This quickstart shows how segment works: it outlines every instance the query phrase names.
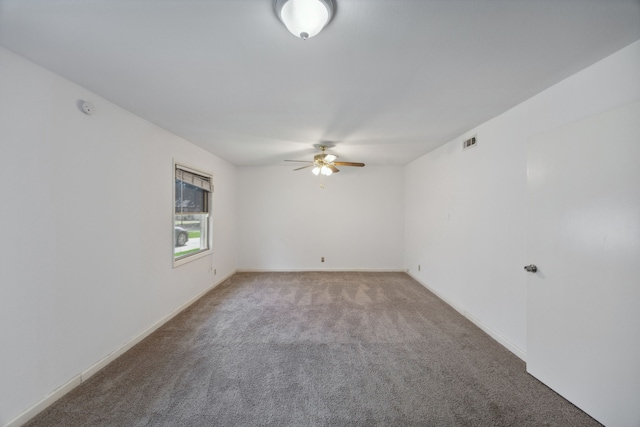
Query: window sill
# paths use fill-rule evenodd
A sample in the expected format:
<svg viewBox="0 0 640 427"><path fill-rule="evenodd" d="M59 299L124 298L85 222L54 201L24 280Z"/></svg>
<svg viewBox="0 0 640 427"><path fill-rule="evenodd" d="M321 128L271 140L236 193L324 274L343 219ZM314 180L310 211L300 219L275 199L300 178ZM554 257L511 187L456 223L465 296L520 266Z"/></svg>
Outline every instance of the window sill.
<svg viewBox="0 0 640 427"><path fill-rule="evenodd" d="M173 264L173 268L175 268L206 256L213 254L213 249L209 249L204 251L188 256L184 258L176 259L174 257Z"/></svg>

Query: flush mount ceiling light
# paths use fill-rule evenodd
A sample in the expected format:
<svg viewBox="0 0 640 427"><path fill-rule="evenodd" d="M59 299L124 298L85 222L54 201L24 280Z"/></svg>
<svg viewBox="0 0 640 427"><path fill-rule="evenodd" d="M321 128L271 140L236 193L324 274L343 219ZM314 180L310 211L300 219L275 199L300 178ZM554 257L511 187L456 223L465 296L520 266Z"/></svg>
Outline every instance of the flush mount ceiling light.
<svg viewBox="0 0 640 427"><path fill-rule="evenodd" d="M292 34L304 40L316 35L330 22L333 17L335 9L335 4L334 0L274 0L275 12L278 17Z"/></svg>

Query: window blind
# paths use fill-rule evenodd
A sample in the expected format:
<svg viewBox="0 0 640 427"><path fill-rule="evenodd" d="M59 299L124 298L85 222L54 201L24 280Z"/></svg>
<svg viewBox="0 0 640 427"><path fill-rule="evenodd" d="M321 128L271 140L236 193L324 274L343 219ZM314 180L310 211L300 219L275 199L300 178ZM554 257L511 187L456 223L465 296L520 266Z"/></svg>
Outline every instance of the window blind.
<svg viewBox="0 0 640 427"><path fill-rule="evenodd" d="M213 192L213 186L211 182L211 178L200 175L187 171L176 166L175 176L176 180L179 180L209 192Z"/></svg>

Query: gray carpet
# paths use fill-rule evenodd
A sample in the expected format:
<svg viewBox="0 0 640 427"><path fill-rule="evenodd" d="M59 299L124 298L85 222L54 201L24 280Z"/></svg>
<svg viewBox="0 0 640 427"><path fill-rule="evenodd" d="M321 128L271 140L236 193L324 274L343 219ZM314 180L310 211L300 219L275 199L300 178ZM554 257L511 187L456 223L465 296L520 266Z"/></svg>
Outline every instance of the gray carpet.
<svg viewBox="0 0 640 427"><path fill-rule="evenodd" d="M177 317L30 422L27 426L588 426L601 425L525 372L525 364L404 273L308 273L239 273L230 278Z"/></svg>

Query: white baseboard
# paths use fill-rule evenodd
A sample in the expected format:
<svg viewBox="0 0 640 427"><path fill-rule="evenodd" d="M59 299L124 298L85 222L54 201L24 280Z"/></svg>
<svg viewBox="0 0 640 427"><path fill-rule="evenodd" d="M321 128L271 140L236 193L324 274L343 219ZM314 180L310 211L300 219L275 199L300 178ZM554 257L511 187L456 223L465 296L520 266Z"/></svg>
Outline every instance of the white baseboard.
<svg viewBox="0 0 640 427"><path fill-rule="evenodd" d="M17 427L21 426L38 414L79 385L82 383L81 374L78 374L61 386L52 392L44 398L5 425L5 427Z"/></svg>
<svg viewBox="0 0 640 427"><path fill-rule="evenodd" d="M121 347L108 355L81 373L82 382L84 382L104 367L123 354L162 326L178 314L187 308L221 283L225 281L235 273L235 271L207 288L199 294L192 298L160 320L126 343Z"/></svg>
<svg viewBox="0 0 640 427"><path fill-rule="evenodd" d="M405 272L405 269L275 269L238 269L237 272L240 273L279 273L286 272L284 273L293 272L370 272L374 273L393 272Z"/></svg>
<svg viewBox="0 0 640 427"><path fill-rule="evenodd" d="M423 282L410 273L407 273L420 284L434 294L440 299L457 311L488 335L507 349L526 363L526 352L499 333L486 325L470 313L457 305Z"/></svg>
<svg viewBox="0 0 640 427"><path fill-rule="evenodd" d="M20 427L34 417L82 383L151 334L202 297L207 293L237 272L233 272L210 286L203 291L180 306L166 316L149 327L119 348L105 356L97 362L74 377L41 400L7 423L4 427Z"/></svg>
<svg viewBox="0 0 640 427"><path fill-rule="evenodd" d="M490 328L483 323L468 312L464 312L463 315L469 320L490 336L492 338L502 345L523 361L526 363L526 352L506 338L494 330Z"/></svg>

